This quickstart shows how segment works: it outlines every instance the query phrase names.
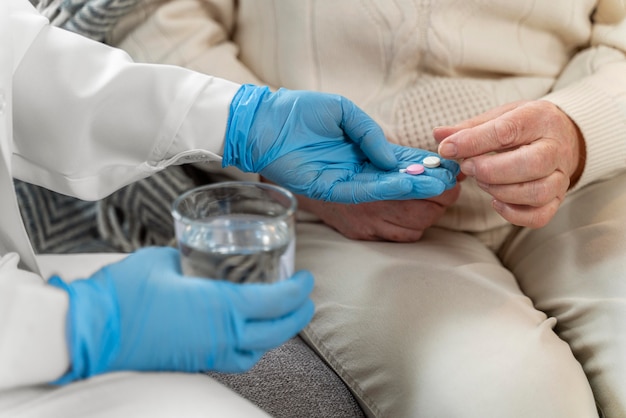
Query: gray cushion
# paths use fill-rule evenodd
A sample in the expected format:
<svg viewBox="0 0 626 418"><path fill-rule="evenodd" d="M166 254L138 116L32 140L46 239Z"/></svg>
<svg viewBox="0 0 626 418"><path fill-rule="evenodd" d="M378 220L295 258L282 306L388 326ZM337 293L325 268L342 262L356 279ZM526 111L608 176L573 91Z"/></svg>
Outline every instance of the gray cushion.
<svg viewBox="0 0 626 418"><path fill-rule="evenodd" d="M214 378L257 405L276 418L318 418L322 417L353 418L365 416L355 399L342 381L330 367L318 357L301 338L297 337L290 340L283 345L267 353L253 369L243 374L230 374L208 373Z"/></svg>

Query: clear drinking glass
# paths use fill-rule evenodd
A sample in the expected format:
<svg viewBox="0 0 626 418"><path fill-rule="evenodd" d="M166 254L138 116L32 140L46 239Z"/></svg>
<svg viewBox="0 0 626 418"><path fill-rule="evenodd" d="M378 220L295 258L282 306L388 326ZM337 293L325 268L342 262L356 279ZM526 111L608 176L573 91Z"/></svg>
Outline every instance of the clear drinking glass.
<svg viewBox="0 0 626 418"><path fill-rule="evenodd" d="M292 276L294 269L295 235L294 226L297 201L291 192L278 186L256 182L223 182L199 187L185 192L174 201L172 211L178 245L181 255L182 270L185 275L227 280L237 283L262 282L272 282Z"/></svg>

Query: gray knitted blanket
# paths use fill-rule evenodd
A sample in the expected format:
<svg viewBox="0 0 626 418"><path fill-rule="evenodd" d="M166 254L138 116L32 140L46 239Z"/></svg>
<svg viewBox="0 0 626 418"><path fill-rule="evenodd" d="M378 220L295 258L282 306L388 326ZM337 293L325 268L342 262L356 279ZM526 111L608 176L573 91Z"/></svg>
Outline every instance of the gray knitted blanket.
<svg viewBox="0 0 626 418"><path fill-rule="evenodd" d="M172 245L174 234L170 210L171 203L178 194L203 182L213 180L192 167L173 166L148 178L127 186L99 202L86 202L17 180L15 186L22 216L35 251L39 253L63 253L117 251L128 252L146 245ZM52 24L102 42L120 17L132 10L139 0L42 0L34 3L40 12L49 18Z"/></svg>
<svg viewBox="0 0 626 418"><path fill-rule="evenodd" d="M40 0L37 5L38 10L51 21L52 24L77 33L101 42L105 40L106 35L122 16L126 14L136 5L138 0Z"/></svg>

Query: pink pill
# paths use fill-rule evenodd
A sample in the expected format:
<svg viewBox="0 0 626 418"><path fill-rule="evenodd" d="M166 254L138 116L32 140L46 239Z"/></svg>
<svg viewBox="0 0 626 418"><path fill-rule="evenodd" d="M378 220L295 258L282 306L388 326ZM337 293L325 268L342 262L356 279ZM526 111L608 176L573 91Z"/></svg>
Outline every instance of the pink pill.
<svg viewBox="0 0 626 418"><path fill-rule="evenodd" d="M425 170L424 166L420 164L410 164L406 169L406 173L412 175L417 175L422 174Z"/></svg>

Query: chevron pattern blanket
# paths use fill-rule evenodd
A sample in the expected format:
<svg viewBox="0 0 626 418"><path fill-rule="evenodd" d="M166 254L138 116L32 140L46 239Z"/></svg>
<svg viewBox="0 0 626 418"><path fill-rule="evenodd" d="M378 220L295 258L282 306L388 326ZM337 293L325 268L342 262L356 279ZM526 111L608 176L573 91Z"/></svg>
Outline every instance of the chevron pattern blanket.
<svg viewBox="0 0 626 418"><path fill-rule="evenodd" d="M105 40L106 35L119 19L131 10L136 4L138 0L41 0L37 5L38 10L51 21L52 24L80 34L90 38L101 42Z"/></svg>

